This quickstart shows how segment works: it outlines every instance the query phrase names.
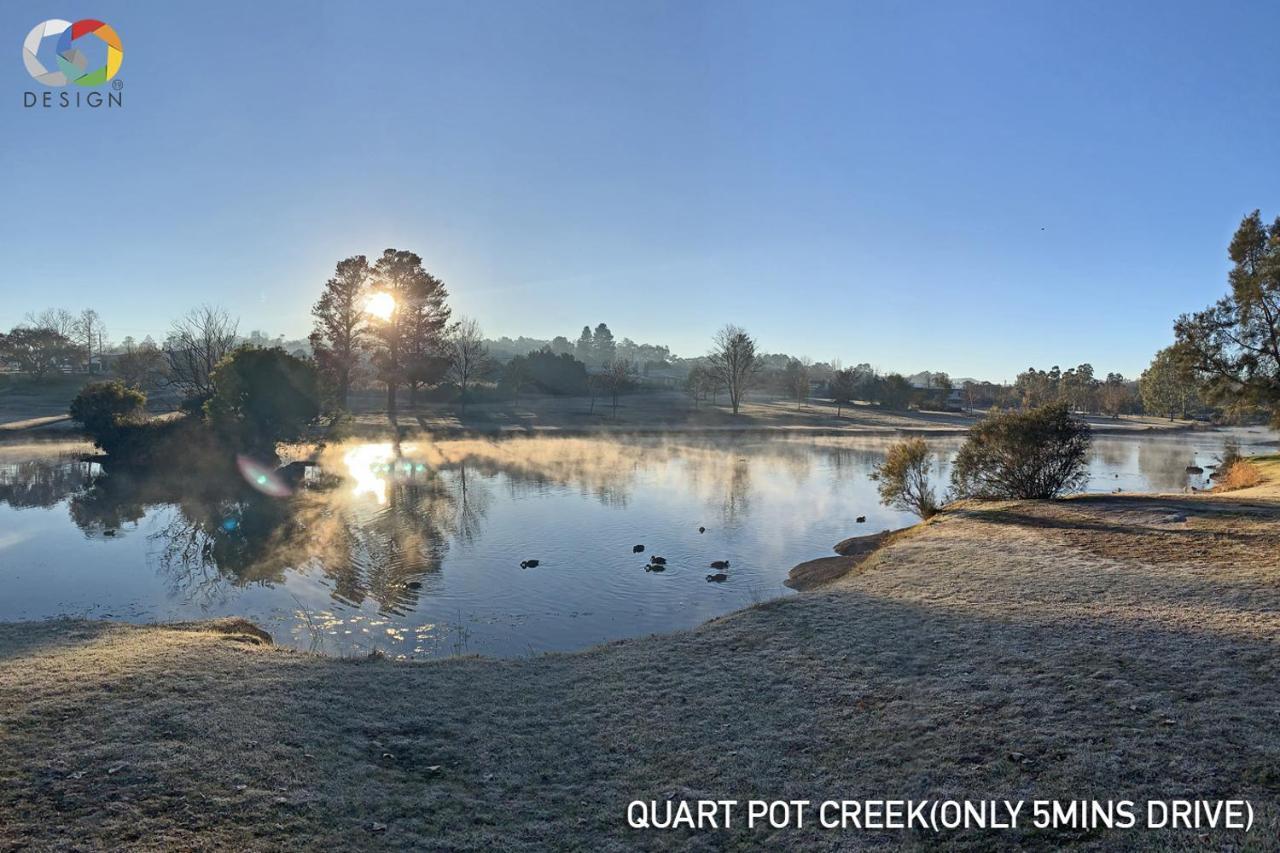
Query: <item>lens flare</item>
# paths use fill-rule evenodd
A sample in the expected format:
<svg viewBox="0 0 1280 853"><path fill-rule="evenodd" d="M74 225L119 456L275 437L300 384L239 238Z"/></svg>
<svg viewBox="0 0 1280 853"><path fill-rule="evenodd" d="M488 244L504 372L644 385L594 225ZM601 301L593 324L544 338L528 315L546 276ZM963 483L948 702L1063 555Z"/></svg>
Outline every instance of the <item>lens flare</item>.
<svg viewBox="0 0 1280 853"><path fill-rule="evenodd" d="M384 321L389 319L395 310L396 304L392 294L385 292L378 292L369 296L365 304L365 312Z"/></svg>
<svg viewBox="0 0 1280 853"><path fill-rule="evenodd" d="M243 478L256 490L271 497L286 497L292 494L292 490L273 469L249 457L242 455L237 455L236 459L237 467Z"/></svg>

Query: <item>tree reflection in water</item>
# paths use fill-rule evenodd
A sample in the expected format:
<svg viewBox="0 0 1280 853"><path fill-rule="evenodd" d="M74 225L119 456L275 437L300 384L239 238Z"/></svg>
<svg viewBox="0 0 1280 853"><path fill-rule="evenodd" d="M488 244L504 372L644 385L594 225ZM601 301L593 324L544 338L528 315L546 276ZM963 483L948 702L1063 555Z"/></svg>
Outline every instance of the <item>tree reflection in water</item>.
<svg viewBox="0 0 1280 853"><path fill-rule="evenodd" d="M324 581L334 602L400 616L416 611L424 597L445 595L442 569L451 548L481 540L493 501L573 492L615 509L637 504L638 517L662 517L664 496L679 494L684 515L672 523L725 529L764 525L781 541L806 531L812 519L855 510L844 486L863 479L892 439L884 436L787 438L754 436L674 435L661 436L460 438L412 443L354 443L296 450L316 463L291 496L277 499L256 490L229 464L201 463L141 471L50 453L43 459L0 454L0 504L16 508L50 507L65 501L76 527L90 537L135 535L144 519L149 520L150 557L177 599L209 604L244 585L280 585L294 572ZM1196 455L1192 443L1172 437L1097 442L1093 465L1105 471L1101 487L1109 491L1117 473L1135 469L1158 490L1185 484L1185 468ZM961 441L960 437L929 439L938 456L936 479L943 484L946 463ZM537 548L536 536L574 535L571 519L514 542ZM809 498L799 503L793 497L808 490Z"/></svg>
<svg viewBox="0 0 1280 853"><path fill-rule="evenodd" d="M100 469L97 463L75 459L56 458L13 462L0 462L0 504L6 504L18 509L50 507L88 486Z"/></svg>

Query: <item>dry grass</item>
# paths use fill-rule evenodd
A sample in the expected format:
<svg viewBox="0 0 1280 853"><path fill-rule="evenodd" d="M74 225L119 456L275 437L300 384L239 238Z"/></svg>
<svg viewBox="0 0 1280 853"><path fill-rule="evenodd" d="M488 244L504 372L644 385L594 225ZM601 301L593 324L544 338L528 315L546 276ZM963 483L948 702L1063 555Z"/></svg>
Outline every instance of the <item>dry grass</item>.
<svg viewBox="0 0 1280 853"><path fill-rule="evenodd" d="M813 830L648 834L626 829L624 808L630 799L720 797L1195 798L1248 797L1259 812L1250 847L1280 849L1280 504L1257 490L1225 496L1154 498L1111 496L1059 502L961 506L888 543L857 572L824 589L747 609L688 632L519 661L458 660L429 664L331 660L257 646L236 633L91 623L0 625L0 847L180 849L712 849L758 847L922 846L935 839L911 835L845 835ZM949 836L949 846L970 847L1241 848L1240 835L1026 831Z"/></svg>
<svg viewBox="0 0 1280 853"><path fill-rule="evenodd" d="M1258 466L1247 460L1238 460L1230 465L1225 471L1221 472L1213 491L1219 493L1251 488L1262 484L1264 479Z"/></svg>

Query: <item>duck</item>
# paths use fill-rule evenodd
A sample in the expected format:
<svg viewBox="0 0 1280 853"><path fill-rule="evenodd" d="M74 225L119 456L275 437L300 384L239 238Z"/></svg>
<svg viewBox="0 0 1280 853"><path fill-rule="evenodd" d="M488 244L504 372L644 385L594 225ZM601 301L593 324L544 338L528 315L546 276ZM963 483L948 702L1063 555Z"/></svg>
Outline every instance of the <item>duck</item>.
<svg viewBox="0 0 1280 853"><path fill-rule="evenodd" d="M117 533L117 529L105 529L102 534L106 537L115 537Z"/></svg>
<svg viewBox="0 0 1280 853"><path fill-rule="evenodd" d="M644 567L646 572L662 572L666 570L666 566L662 564L648 564Z"/></svg>
<svg viewBox="0 0 1280 853"><path fill-rule="evenodd" d="M703 534L706 532L706 528L702 526L701 525L698 529L699 534Z"/></svg>
<svg viewBox="0 0 1280 853"><path fill-rule="evenodd" d="M639 544L633 546L633 553L641 553L645 551L645 546Z"/></svg>
<svg viewBox="0 0 1280 853"><path fill-rule="evenodd" d="M521 569L528 568L535 568L539 565L540 561L536 559L531 559L520 562Z"/></svg>
<svg viewBox="0 0 1280 853"><path fill-rule="evenodd" d="M1192 465L1185 468L1185 472L1189 474L1200 474L1204 473L1204 469L1198 466Z"/></svg>
<svg viewBox="0 0 1280 853"><path fill-rule="evenodd" d="M666 558L659 556L652 556L650 559L650 563L657 565L663 565L665 566L667 562Z"/></svg>
<svg viewBox="0 0 1280 853"><path fill-rule="evenodd" d="M422 588L422 583L419 581L410 581L405 584L406 588L412 590L417 590Z"/></svg>
<svg viewBox="0 0 1280 853"><path fill-rule="evenodd" d="M728 579L728 575L722 572L718 573L706 575L707 582L716 583L722 583Z"/></svg>
<svg viewBox="0 0 1280 853"><path fill-rule="evenodd" d="M726 560L718 560L716 561L712 561L709 565L712 569L722 570L730 568L730 562Z"/></svg>
<svg viewBox="0 0 1280 853"><path fill-rule="evenodd" d="M855 518L856 523L865 523L866 521L866 516L859 516Z"/></svg>

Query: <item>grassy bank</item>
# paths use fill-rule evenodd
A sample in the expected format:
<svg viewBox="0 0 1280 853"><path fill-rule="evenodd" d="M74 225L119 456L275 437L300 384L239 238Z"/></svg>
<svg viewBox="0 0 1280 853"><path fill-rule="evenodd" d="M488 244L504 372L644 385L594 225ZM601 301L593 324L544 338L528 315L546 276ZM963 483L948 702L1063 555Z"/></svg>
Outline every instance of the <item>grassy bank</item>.
<svg viewBox="0 0 1280 853"><path fill-rule="evenodd" d="M1280 815L1280 564L1280 462L1271 460L1266 486L1228 494L1169 497L1100 496L1060 502L961 506L891 543L835 585L738 612L693 631L518 661L461 659L429 664L324 659L263 646L235 632L91 623L20 623L0 626L0 847L354 848L547 849L717 848L750 845L917 845L930 837L897 834L841 835L820 829L648 834L625 827L625 806L631 799L704 798L1250 798L1258 812L1250 846L1276 850ZM1243 846L1241 836L1206 832L1023 831L948 837L957 846L1092 844L1156 849Z"/></svg>
<svg viewBox="0 0 1280 853"><path fill-rule="evenodd" d="M953 412L893 411L862 403L838 408L826 401L813 399L798 409L793 401L758 395L743 404L737 416L726 406L703 402L695 406L687 396L673 392L657 392L623 396L616 413L605 399L598 399L593 406L589 398L531 396L517 401L471 405L464 414L456 405L432 404L402 408L393 425L382 408L359 412L353 420L356 434L382 435L396 427L406 432L439 435L526 432L567 433L606 432L754 432L822 435L851 433L870 434L919 433L929 435L963 434L977 420L975 415ZM1119 418L1095 417L1086 418L1098 433L1125 433L1152 430L1190 429L1205 426L1191 421L1133 416Z"/></svg>
<svg viewBox="0 0 1280 853"><path fill-rule="evenodd" d="M905 432L937 435L962 434L977 420L974 415L953 412L893 411L862 403L838 408L828 401L813 399L798 409L793 401L758 394L744 404L736 416L727 405L702 401L696 407L688 396L671 390L623 395L615 412L607 398L561 397L527 395L517 400L472 404L463 412L456 403L426 403L411 407L403 400L397 417L389 419L380 396L365 393L352 400L355 413L348 426L354 435L373 438L395 433L443 435L498 434L524 432L572 434L606 432L743 432L815 434L894 434ZM22 432L75 429L66 414L71 400L89 377L59 376L39 382L14 376L0 378L0 438ZM1189 429L1205 426L1192 421L1136 416L1117 418L1095 416L1086 418L1098 433L1113 433ZM156 413L166 413L178 405L174 392L151 392L150 407Z"/></svg>

